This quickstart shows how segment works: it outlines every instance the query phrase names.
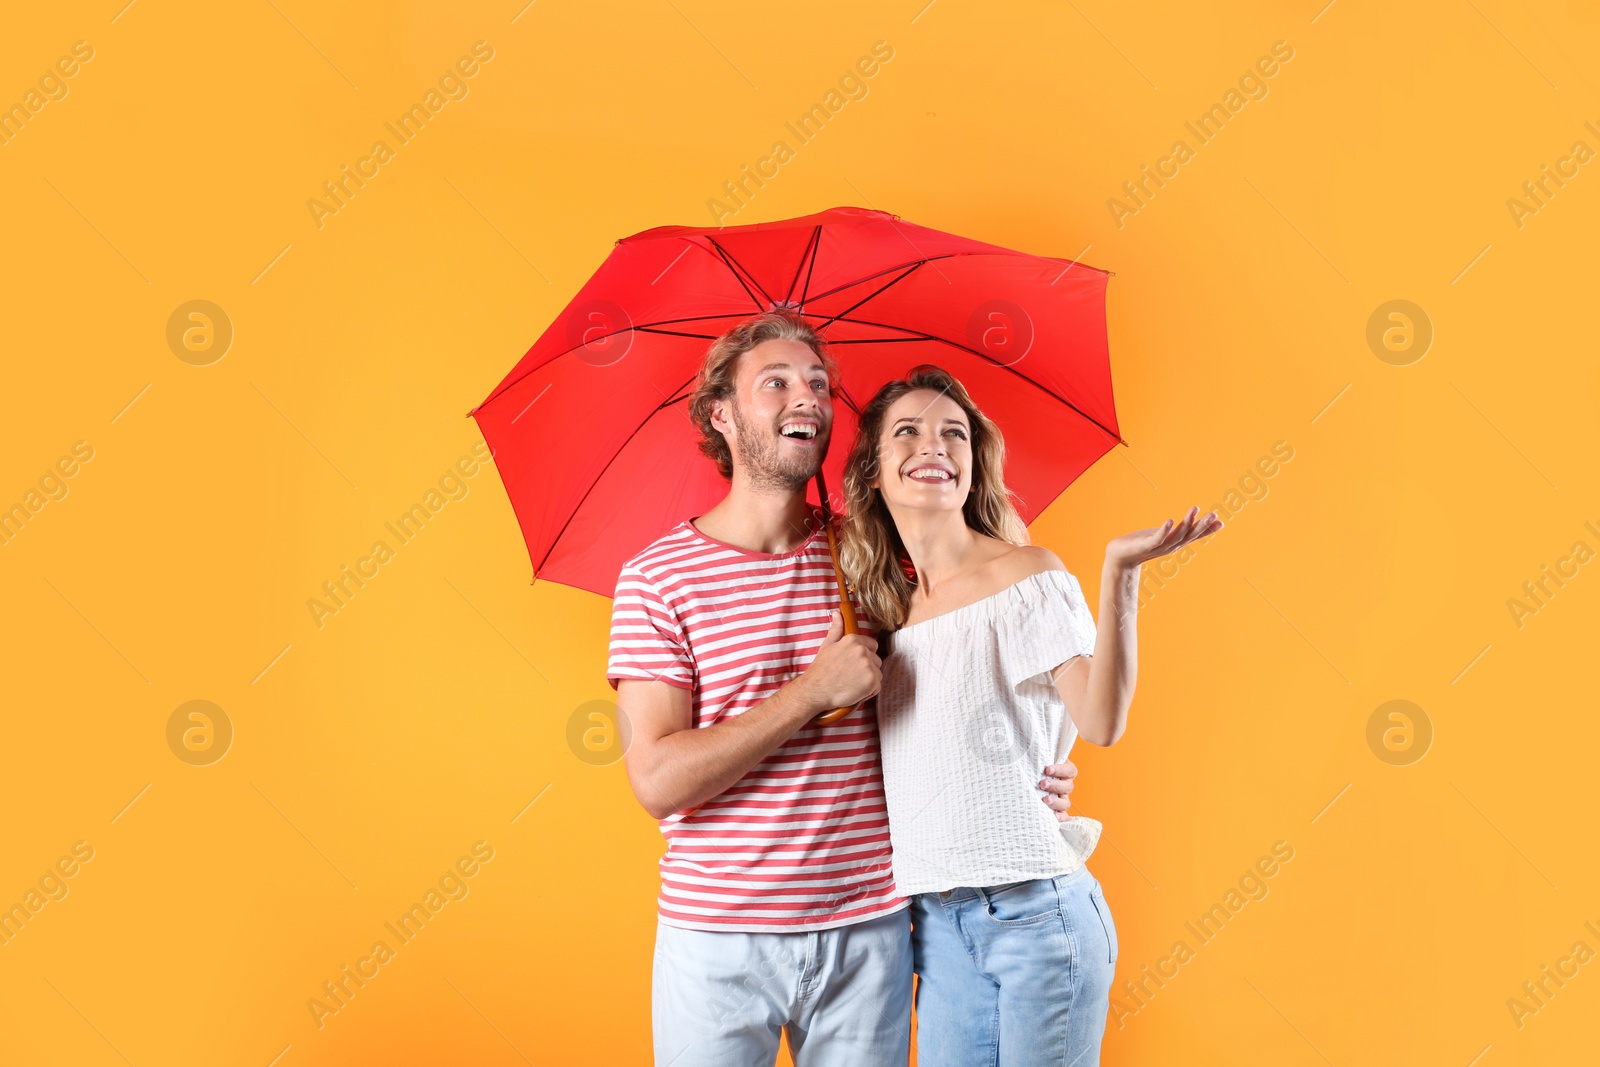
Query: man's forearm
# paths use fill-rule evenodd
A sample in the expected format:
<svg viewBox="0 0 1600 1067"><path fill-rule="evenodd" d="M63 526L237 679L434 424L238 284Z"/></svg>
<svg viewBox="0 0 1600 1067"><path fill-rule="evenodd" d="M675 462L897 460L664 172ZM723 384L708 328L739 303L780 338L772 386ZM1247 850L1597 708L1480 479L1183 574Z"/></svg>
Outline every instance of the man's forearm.
<svg viewBox="0 0 1600 1067"><path fill-rule="evenodd" d="M640 801L657 818L697 806L725 791L820 712L805 675L799 675L760 704L735 717L702 729L690 728L669 733L652 743L648 765L636 776Z"/></svg>

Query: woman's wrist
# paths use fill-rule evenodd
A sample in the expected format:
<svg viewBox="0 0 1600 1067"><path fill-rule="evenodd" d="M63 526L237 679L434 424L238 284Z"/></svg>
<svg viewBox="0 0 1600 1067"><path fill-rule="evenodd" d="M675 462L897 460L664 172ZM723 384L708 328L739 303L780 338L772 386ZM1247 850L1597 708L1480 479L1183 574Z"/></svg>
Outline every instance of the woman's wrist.
<svg viewBox="0 0 1600 1067"><path fill-rule="evenodd" d="M1108 552L1105 559L1102 572L1103 578L1113 580L1130 577L1136 581L1140 571L1141 563L1128 561L1114 556Z"/></svg>

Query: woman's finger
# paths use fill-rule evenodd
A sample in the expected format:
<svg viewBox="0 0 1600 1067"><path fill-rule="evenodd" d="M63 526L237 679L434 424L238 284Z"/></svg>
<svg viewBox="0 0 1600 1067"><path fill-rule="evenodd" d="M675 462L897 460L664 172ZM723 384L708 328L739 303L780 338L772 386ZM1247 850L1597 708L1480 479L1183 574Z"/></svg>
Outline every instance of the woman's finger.
<svg viewBox="0 0 1600 1067"><path fill-rule="evenodd" d="M1182 544L1188 544L1215 533L1222 525L1221 520L1217 518L1215 512L1210 512L1199 519Z"/></svg>
<svg viewBox="0 0 1600 1067"><path fill-rule="evenodd" d="M1184 529L1182 525L1174 525L1168 533L1152 546L1150 550L1152 558L1168 555L1182 546L1184 535Z"/></svg>

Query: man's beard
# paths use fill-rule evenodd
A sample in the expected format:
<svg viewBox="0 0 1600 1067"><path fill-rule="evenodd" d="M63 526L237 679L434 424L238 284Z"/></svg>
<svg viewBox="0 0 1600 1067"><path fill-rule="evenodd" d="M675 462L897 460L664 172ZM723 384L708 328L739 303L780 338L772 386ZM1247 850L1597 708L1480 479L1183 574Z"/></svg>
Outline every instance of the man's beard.
<svg viewBox="0 0 1600 1067"><path fill-rule="evenodd" d="M758 432L755 427L743 421L739 404L735 401L731 406L740 461L751 487L758 490L776 490L790 492L804 491L808 482L815 477L826 451L828 430L819 421L818 446L802 455L788 455L781 445L782 437L774 431L771 437Z"/></svg>

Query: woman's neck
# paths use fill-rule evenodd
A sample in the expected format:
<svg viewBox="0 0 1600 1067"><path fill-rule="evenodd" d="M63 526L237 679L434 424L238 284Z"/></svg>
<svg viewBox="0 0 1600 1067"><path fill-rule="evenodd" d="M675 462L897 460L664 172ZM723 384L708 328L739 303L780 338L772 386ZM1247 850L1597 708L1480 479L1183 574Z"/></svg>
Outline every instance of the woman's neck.
<svg viewBox="0 0 1600 1067"><path fill-rule="evenodd" d="M966 523L963 510L913 510L901 512L891 508L891 516L916 570L923 597L933 597L944 583L967 572L975 562L980 549L978 535Z"/></svg>

